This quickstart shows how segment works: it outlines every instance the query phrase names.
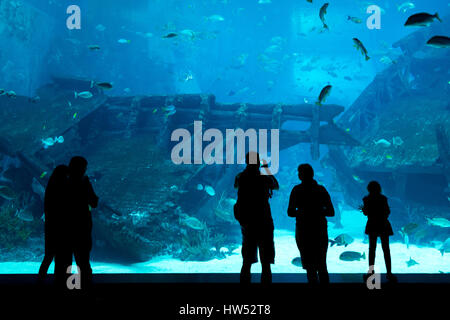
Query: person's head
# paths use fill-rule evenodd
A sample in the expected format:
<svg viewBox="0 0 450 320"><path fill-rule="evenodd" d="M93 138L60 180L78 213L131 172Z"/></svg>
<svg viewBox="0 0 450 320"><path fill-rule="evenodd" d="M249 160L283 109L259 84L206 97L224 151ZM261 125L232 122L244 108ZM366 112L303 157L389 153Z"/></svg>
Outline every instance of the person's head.
<svg viewBox="0 0 450 320"><path fill-rule="evenodd" d="M260 166L260 160L259 155L257 152L251 151L246 154L246 163L248 168L256 170L259 170Z"/></svg>
<svg viewBox="0 0 450 320"><path fill-rule="evenodd" d="M85 175L87 168L88 163L86 159L80 156L76 156L71 159L71 160L69 164L69 171L72 178L80 178L80 179Z"/></svg>
<svg viewBox="0 0 450 320"><path fill-rule="evenodd" d="M382 188L381 190L381 185L376 181L372 181L368 183L367 189L370 194L381 194Z"/></svg>
<svg viewBox="0 0 450 320"><path fill-rule="evenodd" d="M303 182L308 182L313 180L314 175L314 171L310 164L300 164L298 168L298 175L299 179Z"/></svg>

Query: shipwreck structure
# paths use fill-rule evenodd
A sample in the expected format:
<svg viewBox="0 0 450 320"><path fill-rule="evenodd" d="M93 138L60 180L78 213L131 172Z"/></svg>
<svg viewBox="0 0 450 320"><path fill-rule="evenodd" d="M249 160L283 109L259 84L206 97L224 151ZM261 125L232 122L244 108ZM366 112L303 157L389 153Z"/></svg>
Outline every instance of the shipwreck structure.
<svg viewBox="0 0 450 320"><path fill-rule="evenodd" d="M289 105L274 104L256 105L243 103L233 104L217 103L213 95L140 96L109 97L87 80L54 78L53 83L38 89L39 101L20 96L14 97L1 96L0 116L4 124L0 129L1 136L0 151L4 158L19 159L21 167L6 170L5 176L15 178L15 184L7 186L19 193L26 192L42 198L42 191L53 168L60 163L67 163L74 154L84 155L89 161L89 174L102 201L94 217L96 244L136 261L164 251L169 243L178 243L182 248L181 257L199 259L211 253L201 253L200 243L211 246L220 239L225 243L227 237L231 237L230 225L235 225L230 204L231 192L234 177L238 170L237 166L223 166L223 170L206 164L189 166L173 164L170 158L171 144L170 137L173 130L192 126L194 121L201 120L205 128L228 129L280 129L280 148L284 149L300 143L310 143L312 157L318 160L320 144L351 147L358 146L359 142L335 124L334 120L345 108L337 105L318 106L309 104ZM310 127L307 131L284 130L282 125L288 121L310 122ZM196 189L197 184L213 186L215 197ZM73 92L91 91L94 97L84 99ZM42 212L38 210L34 217L37 222Z"/></svg>

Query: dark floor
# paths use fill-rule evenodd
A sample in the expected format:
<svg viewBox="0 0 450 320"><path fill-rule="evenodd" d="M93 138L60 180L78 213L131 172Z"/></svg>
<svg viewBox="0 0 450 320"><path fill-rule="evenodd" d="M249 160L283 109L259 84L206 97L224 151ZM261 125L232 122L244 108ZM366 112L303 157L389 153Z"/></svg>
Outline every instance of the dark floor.
<svg viewBox="0 0 450 320"><path fill-rule="evenodd" d="M383 275L381 279L381 289L369 290L362 280L362 275L331 274L331 283L328 288L312 288L307 285L304 274L275 274L273 285L262 285L257 283L250 285L242 285L238 284L239 274L150 274L139 275L104 274L94 276L94 286L88 294L78 290L61 293L52 288L52 276L42 285L36 285L36 275L0 275L0 301L3 309L14 308L15 311L22 309L39 310L62 308L73 311L89 310L126 311L143 310L147 316L142 319L290 319L307 311L323 316L364 318L368 315L390 315L394 312L403 318L416 315L417 310L447 312L450 294L450 276L445 274L433 275L398 275L398 284L387 283ZM214 307L214 311L209 318L206 314L188 315L181 314L187 306L200 312L205 309L196 307ZM237 314L239 306L248 305L248 312L252 311L257 314L245 315L246 309L241 309L241 314ZM254 275L255 283L260 275ZM306 319L315 319L309 315Z"/></svg>

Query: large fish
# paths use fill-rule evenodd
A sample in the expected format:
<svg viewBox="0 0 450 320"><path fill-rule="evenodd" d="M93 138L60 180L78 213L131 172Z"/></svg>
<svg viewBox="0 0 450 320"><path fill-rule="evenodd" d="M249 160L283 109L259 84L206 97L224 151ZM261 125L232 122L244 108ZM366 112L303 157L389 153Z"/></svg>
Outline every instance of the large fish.
<svg viewBox="0 0 450 320"><path fill-rule="evenodd" d="M405 26L427 27L436 19L442 22L437 12L433 15L426 13L419 13L410 16L405 23Z"/></svg>
<svg viewBox="0 0 450 320"><path fill-rule="evenodd" d="M437 48L446 48L450 47L450 38L445 36L435 36L431 38L431 39L427 41L427 45Z"/></svg>
<svg viewBox="0 0 450 320"><path fill-rule="evenodd" d="M331 85L328 85L324 87L320 93L318 100L315 104L321 106L323 102L325 102L326 99L329 95L331 91L332 87Z"/></svg>
<svg viewBox="0 0 450 320"><path fill-rule="evenodd" d="M329 29L325 21L325 14L327 14L327 9L329 5L329 3L325 3L321 8L319 14L319 16L323 24L323 26L325 29Z"/></svg>
<svg viewBox="0 0 450 320"><path fill-rule="evenodd" d="M369 58L368 53L362 42L358 39L357 38L353 38L354 44L355 42L354 46L358 49L356 50L360 50L365 57L365 59L366 61L370 59L370 56Z"/></svg>
<svg viewBox="0 0 450 320"><path fill-rule="evenodd" d="M334 240L332 239L329 240L330 244L331 243L330 247L331 247L336 244L338 246L344 246L346 247L354 241L354 240L350 235L346 234L339 234Z"/></svg>
<svg viewBox="0 0 450 320"><path fill-rule="evenodd" d="M362 259L366 259L366 257L365 252L361 254L359 252L351 251L346 251L342 253L341 253L339 257L340 260L345 261L359 261Z"/></svg>

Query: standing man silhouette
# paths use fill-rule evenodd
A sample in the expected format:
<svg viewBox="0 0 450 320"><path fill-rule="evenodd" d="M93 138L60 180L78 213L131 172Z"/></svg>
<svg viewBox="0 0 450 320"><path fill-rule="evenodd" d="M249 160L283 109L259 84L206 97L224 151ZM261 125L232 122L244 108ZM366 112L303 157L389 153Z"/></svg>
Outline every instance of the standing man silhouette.
<svg viewBox="0 0 450 320"><path fill-rule="evenodd" d="M262 267L261 283L272 283L271 263L274 264L275 251L273 235L274 231L274 226L270 208L269 199L272 195L272 191L279 189L278 182L270 172L266 163L262 167L266 170L265 175L261 174L260 169L260 160L259 155L255 152L249 152L246 156L247 168L236 176L234 187L238 189L238 198L234 208L234 213L236 220L241 224L242 238L242 250L243 264L240 275L240 283L251 283L251 268L252 264L258 262L257 252L258 248Z"/></svg>
<svg viewBox="0 0 450 320"><path fill-rule="evenodd" d="M90 263L90 252L92 248L92 223L91 208L96 208L98 204L98 198L93 189L88 177L85 175L88 163L86 159L79 156L72 158L69 164L68 195L68 201L67 206L72 222L70 230L71 239L70 244L76 263L79 268L81 275L81 288L89 289L92 278L92 271Z"/></svg>
<svg viewBox="0 0 450 320"><path fill-rule="evenodd" d="M308 282L315 285L320 279L320 284L325 285L329 283L329 277L326 262L326 257L328 245L328 241L327 222L326 217L330 217L334 216L334 209L329 195L326 189L315 181L313 168L308 164L301 164L298 168L298 176L302 183L294 187L290 196L288 211L288 216L296 218L296 242L301 255L302 265L307 273Z"/></svg>

